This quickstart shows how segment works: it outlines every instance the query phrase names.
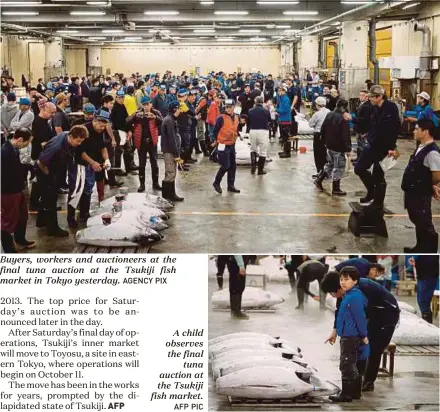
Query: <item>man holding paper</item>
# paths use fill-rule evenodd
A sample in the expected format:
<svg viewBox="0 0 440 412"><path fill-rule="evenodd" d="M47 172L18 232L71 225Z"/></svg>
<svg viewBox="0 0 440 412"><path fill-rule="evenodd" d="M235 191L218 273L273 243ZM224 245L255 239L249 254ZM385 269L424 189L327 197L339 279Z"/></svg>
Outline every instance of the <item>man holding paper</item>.
<svg viewBox="0 0 440 412"><path fill-rule="evenodd" d="M397 106L387 99L385 91L383 87L379 85L373 85L368 95L373 108L370 120L370 128L368 134L368 145L361 154L355 166L355 172L361 179L367 190L367 195L359 201L363 205L367 205L378 210L383 210L386 188L387 185L385 179L384 171L380 163L385 157L396 157L396 142L400 128L400 120ZM373 166L372 172L368 171Z"/></svg>
<svg viewBox="0 0 440 412"><path fill-rule="evenodd" d="M432 215L431 204L433 195L436 199L440 200L440 188L437 186L440 182L440 151L434 139L433 135L435 126L431 120L423 119L417 122L414 132L414 137L420 144L411 157L404 173L401 187L405 194L405 207L408 211L409 218L415 226L417 243L414 248L404 247L404 253L437 253L438 247L438 235L432 221Z"/></svg>

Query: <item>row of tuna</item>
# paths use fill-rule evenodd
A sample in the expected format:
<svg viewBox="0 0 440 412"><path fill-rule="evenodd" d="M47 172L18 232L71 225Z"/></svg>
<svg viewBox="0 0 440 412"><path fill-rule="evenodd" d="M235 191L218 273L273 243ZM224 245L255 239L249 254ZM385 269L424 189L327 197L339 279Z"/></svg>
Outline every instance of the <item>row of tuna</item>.
<svg viewBox="0 0 440 412"><path fill-rule="evenodd" d="M242 332L219 336L209 341L209 355L213 378L216 382L216 389L218 394L239 398L254 399L293 399L306 394L311 398L326 396L336 393L340 390L336 385L322 377L314 367L304 358L298 345L270 335L251 332Z"/></svg>
<svg viewBox="0 0 440 412"><path fill-rule="evenodd" d="M77 242L80 244L93 245L107 247L132 247L143 246L161 241L164 237L161 232L169 227L165 222L169 219L169 215L165 212L175 207L172 203L161 197L149 194L135 193L131 193L126 195L125 199L121 203L121 210L115 211L115 203L118 199L112 197L101 202L100 206L92 212L92 217L88 219L86 228L78 231L76 235ZM102 215L112 215L110 224L104 225Z"/></svg>

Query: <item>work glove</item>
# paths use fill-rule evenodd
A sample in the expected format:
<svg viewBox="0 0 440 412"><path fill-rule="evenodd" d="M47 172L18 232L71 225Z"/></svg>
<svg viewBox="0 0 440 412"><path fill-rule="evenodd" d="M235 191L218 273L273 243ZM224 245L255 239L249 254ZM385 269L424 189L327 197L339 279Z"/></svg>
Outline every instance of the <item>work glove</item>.
<svg viewBox="0 0 440 412"><path fill-rule="evenodd" d="M104 169L110 169L111 167L111 163L109 159L106 159L103 166Z"/></svg>
<svg viewBox="0 0 440 412"><path fill-rule="evenodd" d="M179 157L177 158L175 158L175 160L176 164L180 166L181 165L183 165L184 161L184 160Z"/></svg>

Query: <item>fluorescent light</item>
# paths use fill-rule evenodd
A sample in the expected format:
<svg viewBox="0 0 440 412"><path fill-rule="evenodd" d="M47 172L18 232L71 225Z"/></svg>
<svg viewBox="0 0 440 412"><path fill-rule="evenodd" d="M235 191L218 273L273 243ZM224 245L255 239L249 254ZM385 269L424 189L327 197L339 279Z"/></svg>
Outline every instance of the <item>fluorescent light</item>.
<svg viewBox="0 0 440 412"><path fill-rule="evenodd" d="M83 16L101 16L106 15L106 12L98 11L72 11L71 10L70 15Z"/></svg>
<svg viewBox="0 0 440 412"><path fill-rule="evenodd" d="M24 6L22 7L30 6L34 6L42 4L42 2L40 1L31 1L27 2L21 1L11 1L9 2L2 2L2 6L4 7L13 6Z"/></svg>
<svg viewBox="0 0 440 412"><path fill-rule="evenodd" d="M361 5L368 4L372 4L375 2L369 1L352 1L345 0L341 1L341 4L350 5Z"/></svg>
<svg viewBox="0 0 440 412"><path fill-rule="evenodd" d="M214 1L201 1L200 4L203 5L213 5L214 3Z"/></svg>
<svg viewBox="0 0 440 412"><path fill-rule="evenodd" d="M253 38L250 38L250 41L260 42L261 41L266 41L266 38L262 38L257 37Z"/></svg>
<svg viewBox="0 0 440 412"><path fill-rule="evenodd" d="M289 29L292 27L289 25L276 25L275 27L278 29Z"/></svg>
<svg viewBox="0 0 440 412"><path fill-rule="evenodd" d="M411 4L410 4L403 7L401 8L404 10L414 7L420 4L419 2Z"/></svg>
<svg viewBox="0 0 440 412"><path fill-rule="evenodd" d="M285 15L317 15L320 13L317 11L286 11L282 13Z"/></svg>
<svg viewBox="0 0 440 412"><path fill-rule="evenodd" d="M92 40L104 40L107 38L105 37L90 37L87 39Z"/></svg>
<svg viewBox="0 0 440 412"><path fill-rule="evenodd" d="M221 29L240 29L241 26L219 26L216 28Z"/></svg>
<svg viewBox="0 0 440 412"><path fill-rule="evenodd" d="M284 33L292 34L295 33L297 33L301 30L289 29L288 30L284 30Z"/></svg>
<svg viewBox="0 0 440 412"><path fill-rule="evenodd" d="M262 31L259 29L240 29L239 32L244 33L259 33Z"/></svg>
<svg viewBox="0 0 440 412"><path fill-rule="evenodd" d="M271 24L264 26L268 29L274 29L275 27L275 25L274 24Z"/></svg>
<svg viewBox="0 0 440 412"><path fill-rule="evenodd" d="M155 32L159 31L163 33L170 33L171 31L167 29L153 29L149 30L149 33L157 33Z"/></svg>
<svg viewBox="0 0 440 412"><path fill-rule="evenodd" d="M257 4L264 5L295 5L300 3L297 1L260 1L261 0L257 1Z"/></svg>
<svg viewBox="0 0 440 412"><path fill-rule="evenodd" d="M178 15L181 13L178 11L145 11L144 14L145 15L161 16L170 15Z"/></svg>
<svg viewBox="0 0 440 412"><path fill-rule="evenodd" d="M217 15L247 15L250 13L247 11L215 11L214 14Z"/></svg>
<svg viewBox="0 0 440 412"><path fill-rule="evenodd" d="M142 40L142 37L126 37L120 40L124 41L129 41Z"/></svg>
<svg viewBox="0 0 440 412"><path fill-rule="evenodd" d="M107 30L102 30L102 33L113 34L124 33L124 30L116 29L109 29Z"/></svg>
<svg viewBox="0 0 440 412"><path fill-rule="evenodd" d="M220 42L223 41L234 41L234 38L219 38L216 40Z"/></svg>
<svg viewBox="0 0 440 412"><path fill-rule="evenodd" d="M22 12L2 12L2 15L19 16L35 16L40 14L37 12L26 12L20 11Z"/></svg>
<svg viewBox="0 0 440 412"><path fill-rule="evenodd" d="M109 5L109 3L105 1L89 1L85 4L89 5L100 6L105 6Z"/></svg>
<svg viewBox="0 0 440 412"><path fill-rule="evenodd" d="M215 33L215 29L196 29L192 31L195 33Z"/></svg>
<svg viewBox="0 0 440 412"><path fill-rule="evenodd" d="M57 33L64 34L71 34L78 33L78 30L57 30Z"/></svg>
<svg viewBox="0 0 440 412"><path fill-rule="evenodd" d="M341 24L341 22L339 21L338 21L331 23L332 26L336 26Z"/></svg>

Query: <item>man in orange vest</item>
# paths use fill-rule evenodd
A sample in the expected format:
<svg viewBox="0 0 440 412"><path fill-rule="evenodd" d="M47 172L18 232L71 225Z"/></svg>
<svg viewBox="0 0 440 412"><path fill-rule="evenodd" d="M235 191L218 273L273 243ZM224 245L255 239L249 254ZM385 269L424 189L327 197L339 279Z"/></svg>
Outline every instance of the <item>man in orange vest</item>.
<svg viewBox="0 0 440 412"><path fill-rule="evenodd" d="M218 160L221 166L216 176L213 186L216 191L220 194L223 192L220 184L223 177L227 171L228 191L234 193L240 193L240 190L235 188L236 162L235 144L238 134L239 118L234 112L235 103L234 100L225 100L225 112L218 117L214 129L214 136L216 140L215 144L218 152Z"/></svg>

